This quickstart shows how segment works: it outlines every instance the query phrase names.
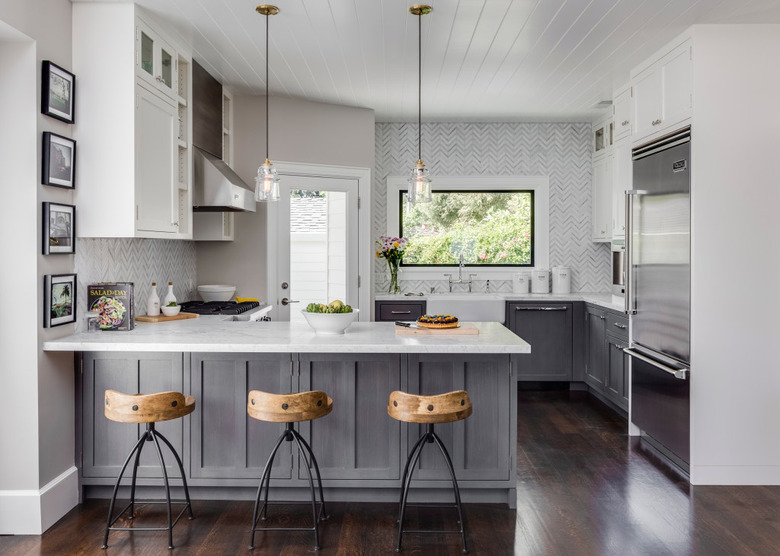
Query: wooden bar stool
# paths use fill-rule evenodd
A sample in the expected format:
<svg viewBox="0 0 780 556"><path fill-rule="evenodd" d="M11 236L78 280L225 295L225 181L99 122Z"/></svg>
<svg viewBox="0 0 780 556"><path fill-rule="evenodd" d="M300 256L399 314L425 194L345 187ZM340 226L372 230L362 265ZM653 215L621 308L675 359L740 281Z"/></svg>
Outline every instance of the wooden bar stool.
<svg viewBox="0 0 780 556"><path fill-rule="evenodd" d="M434 424L453 422L468 418L472 413L472 405L467 391L455 391L439 395L429 396L414 395L399 391L394 391L390 395L388 406L388 414L395 419L409 423L427 424L426 430L420 437L408 455L401 482L402 487L398 519L399 527L396 551L400 553L403 533L431 533L440 534L459 533L462 538L462 553L468 553L462 508L459 490L451 459L443 443L434 430ZM419 459L423 446L428 443L436 443L443 456L451 476L460 528L459 530L404 530L403 526L408 494L414 469Z"/></svg>
<svg viewBox="0 0 780 556"><path fill-rule="evenodd" d="M275 394L254 390L248 394L247 412L250 417L262 421L280 423L286 423L286 427L272 451L265 465L256 497L254 508L249 549L254 550L255 531L287 531L292 530L305 531L310 530L314 531L315 542L314 549L319 550L318 522L327 518L320 472L316 459L310 446L294 427L295 422L314 420L327 415L332 411L332 399L320 391L312 391L293 394ZM267 517L268 495L270 484L270 476L274 458L283 441L295 441L299 452L306 465L311 493L313 524L312 528L294 527L257 527L259 516L265 521ZM315 489L311 469L312 465L315 470L320 498L320 508L317 512ZM265 484L265 493L262 507L260 507L260 499Z"/></svg>
<svg viewBox="0 0 780 556"><path fill-rule="evenodd" d="M139 394L131 395L109 390L105 390L105 416L110 420L126 423L146 423L146 429L125 460L115 484L109 508L107 525L102 548L107 549L109 532L113 530L138 531L168 531L168 549L174 549L172 530L186 510L190 510L188 520L193 518L188 488L182 462L174 447L162 434L155 429L155 423L179 418L190 414L195 408L195 398L176 392L165 392L145 395ZM140 457L145 442L154 442L163 476L166 495L166 501L144 501L143 504L167 504L168 527L113 527L114 523L129 509L129 519L134 519L136 480ZM168 476L159 440L162 440L172 453L180 470L186 501L172 501ZM116 498L123 475L133 455L134 460L129 504L112 518ZM185 504L178 516L172 520L171 504Z"/></svg>

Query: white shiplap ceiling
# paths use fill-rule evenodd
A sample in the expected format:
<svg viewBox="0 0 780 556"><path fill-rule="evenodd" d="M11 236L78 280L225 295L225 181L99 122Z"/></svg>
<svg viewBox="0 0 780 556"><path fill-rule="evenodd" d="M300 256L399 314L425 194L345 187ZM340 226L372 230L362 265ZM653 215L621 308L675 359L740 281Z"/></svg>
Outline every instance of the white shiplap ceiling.
<svg viewBox="0 0 780 556"><path fill-rule="evenodd" d="M422 108L424 121L590 121L602 113L593 107L600 101L610 99L613 88L627 82L630 69L694 23L780 23L780 0L428 0L434 11L422 18L423 52ZM270 19L270 94L374 109L377 121L415 121L417 116L417 17L409 14L410 0L275 0L281 12ZM239 94L264 94L265 20L255 10L258 0L140 0L136 2L173 28L192 47L194 58L219 80Z"/></svg>

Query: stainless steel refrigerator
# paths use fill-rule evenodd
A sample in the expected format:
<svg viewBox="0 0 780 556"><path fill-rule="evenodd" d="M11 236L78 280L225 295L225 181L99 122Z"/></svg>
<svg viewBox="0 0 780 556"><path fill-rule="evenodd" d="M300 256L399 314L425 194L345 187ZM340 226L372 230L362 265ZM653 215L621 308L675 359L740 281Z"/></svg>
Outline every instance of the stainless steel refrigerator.
<svg viewBox="0 0 780 556"><path fill-rule="evenodd" d="M627 312L632 313L632 343L626 352L632 359L631 394L631 419L660 453L687 473L689 469L690 439L690 207L691 138L690 127L635 149L632 153L634 190L627 193L627 277L626 298Z"/></svg>

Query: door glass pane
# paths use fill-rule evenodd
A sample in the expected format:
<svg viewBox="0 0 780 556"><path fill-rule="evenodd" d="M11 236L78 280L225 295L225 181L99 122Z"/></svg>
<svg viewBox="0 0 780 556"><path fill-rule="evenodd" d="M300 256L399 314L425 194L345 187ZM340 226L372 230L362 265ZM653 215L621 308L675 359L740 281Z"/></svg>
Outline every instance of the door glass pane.
<svg viewBox="0 0 780 556"><path fill-rule="evenodd" d="M290 191L290 298L301 302L291 306L290 322L304 322L301 312L310 302L327 304L335 300L347 301L347 242L346 231L347 209L347 192L300 190Z"/></svg>
<svg viewBox="0 0 780 556"><path fill-rule="evenodd" d="M152 38L151 38L143 32L141 32L141 68L152 76L154 75L153 53L154 47Z"/></svg>
<svg viewBox="0 0 780 556"><path fill-rule="evenodd" d="M161 53L161 75L162 79L166 86L170 88L172 87L173 65L172 55L162 48Z"/></svg>

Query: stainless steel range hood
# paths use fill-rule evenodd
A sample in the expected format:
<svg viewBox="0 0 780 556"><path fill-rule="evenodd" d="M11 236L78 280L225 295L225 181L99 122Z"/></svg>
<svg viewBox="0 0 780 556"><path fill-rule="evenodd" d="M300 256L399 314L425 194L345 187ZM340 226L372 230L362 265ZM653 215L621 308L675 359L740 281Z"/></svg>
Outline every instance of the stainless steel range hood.
<svg viewBox="0 0 780 556"><path fill-rule="evenodd" d="M196 146L193 150L194 171L193 212L256 212L255 194L254 189L245 183L225 162Z"/></svg>

